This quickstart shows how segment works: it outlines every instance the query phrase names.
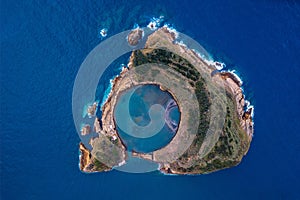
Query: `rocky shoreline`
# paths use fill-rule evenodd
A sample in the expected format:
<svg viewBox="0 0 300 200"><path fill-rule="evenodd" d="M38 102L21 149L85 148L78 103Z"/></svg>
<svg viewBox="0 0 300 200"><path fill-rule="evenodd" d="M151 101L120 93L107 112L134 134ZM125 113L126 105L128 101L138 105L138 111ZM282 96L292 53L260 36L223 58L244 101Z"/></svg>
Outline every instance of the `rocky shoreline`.
<svg viewBox="0 0 300 200"><path fill-rule="evenodd" d="M86 171L86 167L90 165L91 163L90 155L90 151L83 145L84 144L80 142L79 146L80 154L80 161L79 166L81 171Z"/></svg>
<svg viewBox="0 0 300 200"><path fill-rule="evenodd" d="M238 114L241 124L241 126L247 134L249 138L250 142L252 140L253 132L254 132L253 125L253 121L252 117L253 113L253 109L251 108L245 110L245 97L241 88L242 84L236 77L238 75L236 75L231 72L221 72L220 74L223 79L225 80L225 84L232 94L234 95L236 103Z"/></svg>

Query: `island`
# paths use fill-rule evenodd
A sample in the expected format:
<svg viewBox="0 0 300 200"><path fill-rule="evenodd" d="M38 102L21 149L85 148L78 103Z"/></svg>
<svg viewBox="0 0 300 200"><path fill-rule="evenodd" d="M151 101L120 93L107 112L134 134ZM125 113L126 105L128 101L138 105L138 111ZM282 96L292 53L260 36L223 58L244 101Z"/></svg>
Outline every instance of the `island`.
<svg viewBox="0 0 300 200"><path fill-rule="evenodd" d="M80 169L84 172L96 172L109 171L116 167L126 164L129 154L134 157L145 159L159 164L158 170L165 174L204 174L238 165L249 149L253 134L253 107L247 107L247 102L243 93L242 82L234 72L218 70L222 63L217 62L209 62L201 57L197 52L176 41L176 33L167 27L161 27L148 36L146 43L143 49L133 51L128 64L113 81L113 86L109 95L102 108L101 118L95 117L93 128L87 125L83 126L82 135L88 135L93 130L99 135L90 140L91 149L80 143ZM175 134L168 138L167 143L151 152L132 149L126 146L126 142L119 132L116 115L118 111L117 105L123 95L132 88L147 85L157 85L161 91L167 91L173 99L164 101L166 112L161 113L166 120L166 124ZM129 45L137 45L143 35L143 30L139 28L132 31L127 38ZM179 122L170 119L170 109L177 106L180 114ZM89 116L94 116L96 103L89 107ZM136 117L136 123L144 119ZM138 130L145 130L145 126Z"/></svg>

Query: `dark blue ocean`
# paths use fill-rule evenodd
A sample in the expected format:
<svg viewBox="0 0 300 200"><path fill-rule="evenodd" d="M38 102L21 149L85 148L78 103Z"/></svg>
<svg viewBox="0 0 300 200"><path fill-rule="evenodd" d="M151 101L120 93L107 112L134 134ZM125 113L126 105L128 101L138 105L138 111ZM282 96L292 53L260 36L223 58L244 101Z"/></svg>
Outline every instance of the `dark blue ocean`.
<svg viewBox="0 0 300 200"><path fill-rule="evenodd" d="M56 1L52 0L38 1L21 1L1 0L0 13L1 66L0 77L0 166L0 200L19 199L246 199L300 199L299 189L300 167L300 113L300 3L292 0L223 1L219 0L183 1L174 0L164 1L131 1ZM255 134L249 151L239 166L207 175L193 176L164 176L156 172L144 174L132 174L116 171L107 173L85 174L80 172L78 166L78 144L80 140L74 126L72 114L72 93L74 81L80 65L91 50L102 41L99 32L103 27L108 29L108 37L125 30L133 28L135 23L145 27L153 16L158 18L161 14L165 17L165 22L172 24L177 30L186 34L195 39L206 48L216 60L226 62L228 69L236 69L243 79L246 96L255 107Z"/></svg>

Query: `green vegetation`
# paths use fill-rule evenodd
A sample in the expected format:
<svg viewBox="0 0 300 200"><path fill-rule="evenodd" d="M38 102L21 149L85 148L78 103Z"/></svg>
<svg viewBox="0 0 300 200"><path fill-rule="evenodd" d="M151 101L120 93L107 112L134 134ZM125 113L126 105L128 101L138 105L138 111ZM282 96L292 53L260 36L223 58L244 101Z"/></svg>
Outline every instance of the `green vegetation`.
<svg viewBox="0 0 300 200"><path fill-rule="evenodd" d="M108 138L105 136L100 134L99 137L94 140L93 143L92 155L98 160L101 162L105 163L106 165L110 167L118 165L123 160L122 149L115 145L110 141L110 138Z"/></svg>
<svg viewBox="0 0 300 200"><path fill-rule="evenodd" d="M133 62L135 67L136 66L137 66L148 63L154 63L163 64L167 65L187 78L193 81L194 82L198 80L200 76L200 73L196 70L194 66L190 64L187 60L176 54L172 52L161 49L153 49L149 52L144 53L140 50L134 51L134 58L135 58Z"/></svg>
<svg viewBox="0 0 300 200"><path fill-rule="evenodd" d="M195 89L196 95L199 105L200 114L199 119L200 120L198 130L198 134L197 134L199 138L198 140L202 140L201 142L201 144L209 127L209 108L211 104L208 92L205 86L205 83L202 77L201 79L200 77L199 81L196 82ZM197 141L198 143L201 141Z"/></svg>
<svg viewBox="0 0 300 200"><path fill-rule="evenodd" d="M190 85L194 88L199 106L200 115L199 116L199 124L197 134L192 144L178 160L171 164L171 169L178 172L189 173L205 173L233 166L238 164L249 147L249 142L243 130L241 129L239 119L236 110L235 101L231 94L227 93L227 102L228 102L225 122L222 133L212 150L203 158L199 158L198 153L206 135L206 133L209 128L211 114L209 109L211 105L211 98L204 80L194 66L189 63L186 59L169 51L161 49L145 49L135 51L134 54L133 66L136 66L149 63L154 63L163 64L169 67L184 76Z"/></svg>
<svg viewBox="0 0 300 200"><path fill-rule="evenodd" d="M196 96L198 101L200 113L199 118L199 125L197 134L196 138L191 146L190 151L195 151L199 150L209 126L209 108L211 104L209 98L209 96L204 79L200 75L200 74L192 64L184 58L172 52L162 49L147 49L143 50L138 50L133 52L134 56L133 65L135 67L144 64L151 63L163 64L168 66L185 77L189 83L195 90ZM137 67L137 72L139 68ZM142 73L147 73L143 71Z"/></svg>
<svg viewBox="0 0 300 200"><path fill-rule="evenodd" d="M241 160L243 156L246 152L250 145L246 136L239 124L237 113L235 111L235 104L233 98L231 94L227 93L228 103L226 116L225 123L223 128L223 132L220 136L216 144L208 155L201 159L198 159L197 163L191 167L185 168L179 166L177 162L172 163L171 167L177 171L187 173L206 173L233 166L237 165ZM182 157L186 158L193 155L189 155L187 150L187 153ZM180 159L179 162L184 163L187 159Z"/></svg>
<svg viewBox="0 0 300 200"><path fill-rule="evenodd" d="M92 161L94 166L93 167L94 170L97 171L105 171L110 169L111 168L101 162L94 158Z"/></svg>

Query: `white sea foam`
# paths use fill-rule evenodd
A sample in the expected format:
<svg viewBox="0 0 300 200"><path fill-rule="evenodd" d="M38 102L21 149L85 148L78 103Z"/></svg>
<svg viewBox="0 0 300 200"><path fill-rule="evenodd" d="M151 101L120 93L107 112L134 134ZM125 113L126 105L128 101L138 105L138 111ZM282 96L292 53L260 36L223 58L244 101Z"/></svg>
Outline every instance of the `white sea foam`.
<svg viewBox="0 0 300 200"><path fill-rule="evenodd" d="M250 109L251 108L252 109L251 116L253 119L254 115L254 107L255 106L251 105L247 108ZM253 123L254 125L254 122Z"/></svg>
<svg viewBox="0 0 300 200"><path fill-rule="evenodd" d="M109 31L105 28L104 28L100 30L100 34L102 37L106 37L107 35L107 31Z"/></svg>
<svg viewBox="0 0 300 200"><path fill-rule="evenodd" d="M175 39L177 39L179 34L175 28L169 24L164 24L163 28L164 27L168 29L167 30L171 33L174 33L175 37Z"/></svg>
<svg viewBox="0 0 300 200"><path fill-rule="evenodd" d="M193 51L208 65L214 66L217 70L221 70L225 68L226 66L226 64L218 61L214 61L212 57L212 56L209 55L208 59L207 57L196 50L194 49L191 50Z"/></svg>
<svg viewBox="0 0 300 200"><path fill-rule="evenodd" d="M119 167L126 164L126 161L124 159L122 162L118 163L118 167Z"/></svg>
<svg viewBox="0 0 300 200"><path fill-rule="evenodd" d="M246 100L245 101L245 105L247 109L250 105L250 101Z"/></svg>
<svg viewBox="0 0 300 200"><path fill-rule="evenodd" d="M181 40L179 41L175 41L175 44L179 45L185 48L187 48L187 45Z"/></svg>
<svg viewBox="0 0 300 200"><path fill-rule="evenodd" d="M207 64L211 66L214 66L217 70L221 70L225 68L226 66L226 64L218 61L214 61L210 55L209 56L208 58L195 49L190 49L193 51L197 54L199 58L205 62ZM185 48L186 49L188 49L187 45L181 40L179 41L175 41L175 44L177 44ZM239 76L238 79L239 80L240 80Z"/></svg>
<svg viewBox="0 0 300 200"><path fill-rule="evenodd" d="M226 64L221 62L210 60L206 60L204 59L205 62L209 65L214 66L217 70L221 70L225 68L226 66Z"/></svg>
<svg viewBox="0 0 300 200"><path fill-rule="evenodd" d="M252 109L251 115L253 118L254 114L254 107L255 106L251 105L250 101L246 100L245 99L245 103L246 111L249 111L247 110Z"/></svg>
<svg viewBox="0 0 300 200"><path fill-rule="evenodd" d="M196 53L198 57L206 62L207 59L208 61L208 58L206 56L195 49L190 49Z"/></svg>
<svg viewBox="0 0 300 200"><path fill-rule="evenodd" d="M164 16L160 16L159 18L153 17L151 18L150 23L146 26L149 28L153 31L157 29L163 21L164 20Z"/></svg>
<svg viewBox="0 0 300 200"><path fill-rule="evenodd" d="M252 105L251 104L249 100L247 100L245 95L244 94L245 103L245 111L249 111L251 108L251 114L252 120L254 117L254 106ZM243 83L242 79L237 75L236 70L228 70L228 72L229 72L240 82L241 86ZM244 89L242 86L241 89L243 92L244 93ZM252 122L254 124L253 120Z"/></svg>
<svg viewBox="0 0 300 200"><path fill-rule="evenodd" d="M236 70L230 70L227 72L230 72L240 83L241 86L243 83L242 79L237 75Z"/></svg>
<svg viewBox="0 0 300 200"><path fill-rule="evenodd" d="M218 62L216 63L215 61L216 68L219 70L221 70L226 67L226 64L222 62Z"/></svg>
<svg viewBox="0 0 300 200"><path fill-rule="evenodd" d="M110 78L110 83L107 89L105 90L103 98L101 103L100 106L101 112L102 110L103 105L106 103L106 102L112 91L113 85L113 80L118 76L114 76L114 78L113 76L111 80Z"/></svg>
<svg viewBox="0 0 300 200"><path fill-rule="evenodd" d="M101 103L100 106L101 112L102 110L103 105L106 103L106 102L112 91L113 85L113 80L120 75L115 75L117 76L113 76L110 80L109 79L110 83L107 89L105 90L103 98ZM122 69L126 67L126 65L125 64L121 64L119 69Z"/></svg>

